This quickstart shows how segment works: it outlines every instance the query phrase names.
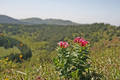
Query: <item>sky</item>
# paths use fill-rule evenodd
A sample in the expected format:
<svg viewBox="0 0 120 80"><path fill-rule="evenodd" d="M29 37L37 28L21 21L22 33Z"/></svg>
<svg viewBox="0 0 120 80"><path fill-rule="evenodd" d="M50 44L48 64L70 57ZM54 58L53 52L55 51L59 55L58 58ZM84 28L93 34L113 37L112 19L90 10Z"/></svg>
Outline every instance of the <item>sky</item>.
<svg viewBox="0 0 120 80"><path fill-rule="evenodd" d="M29 18L32 17L36 17L44 19L49 18L62 19L69 20L83 24L88 23L97 23L95 22L102 23L100 22L108 23L114 25L120 25L120 0L0 0L0 14L5 15L11 16L11 17L19 19Z"/></svg>

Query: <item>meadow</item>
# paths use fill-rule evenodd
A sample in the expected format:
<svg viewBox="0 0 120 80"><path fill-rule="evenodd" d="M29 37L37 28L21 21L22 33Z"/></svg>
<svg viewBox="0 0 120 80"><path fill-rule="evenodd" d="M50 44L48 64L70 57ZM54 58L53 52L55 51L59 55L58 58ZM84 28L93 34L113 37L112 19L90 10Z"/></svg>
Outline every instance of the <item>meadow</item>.
<svg viewBox="0 0 120 80"><path fill-rule="evenodd" d="M14 60L10 60L8 55L13 54L18 54L20 58L21 50L15 46L11 48L4 48L4 46L0 46L0 80L61 80L59 79L64 80L66 79L63 77L61 78L58 71L56 71L53 59L57 57L58 52L57 54L56 48L58 45L56 44L60 41L71 41L76 37L82 37L86 39L86 40L90 42L90 50L89 55L90 59L89 63L91 64L90 69L92 73L91 76L94 77L88 80L119 80L120 78L120 64L119 59L120 61L120 54L119 56L120 50L120 27L109 25L111 24L98 23L100 24L96 23L95 24L77 25L70 25L72 26L66 25L67 26L59 25L28 25L8 24L0 24L0 32L1 30L0 36L10 37L11 38L21 42L31 49L32 53L31 57L27 59L24 59L24 55L21 56L20 61L21 62L17 62ZM14 44L14 42L11 43Z"/></svg>

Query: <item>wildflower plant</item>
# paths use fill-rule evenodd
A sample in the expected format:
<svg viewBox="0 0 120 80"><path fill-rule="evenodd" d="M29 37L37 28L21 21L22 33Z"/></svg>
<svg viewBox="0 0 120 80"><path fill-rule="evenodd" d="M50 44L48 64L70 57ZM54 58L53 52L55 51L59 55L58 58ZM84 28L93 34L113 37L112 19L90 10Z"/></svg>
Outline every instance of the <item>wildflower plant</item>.
<svg viewBox="0 0 120 80"><path fill-rule="evenodd" d="M61 41L61 42L58 43L58 45L57 50L58 54L57 58L54 59L54 63L56 67L56 70L59 71L61 77L64 77L66 79L72 79L76 80L83 79L81 80L86 79L86 77L89 73L90 64L88 62L89 56L88 58L89 48L89 42L82 38L78 37L74 39L72 43L69 43L72 45L70 45L66 42Z"/></svg>

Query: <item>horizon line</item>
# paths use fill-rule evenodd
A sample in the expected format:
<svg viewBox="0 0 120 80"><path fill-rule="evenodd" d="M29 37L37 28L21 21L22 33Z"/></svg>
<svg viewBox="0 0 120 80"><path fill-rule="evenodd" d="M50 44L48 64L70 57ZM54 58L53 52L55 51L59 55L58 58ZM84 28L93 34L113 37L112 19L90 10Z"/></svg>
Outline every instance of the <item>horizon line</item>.
<svg viewBox="0 0 120 80"><path fill-rule="evenodd" d="M23 19L36 18L44 20L50 19L54 19L59 20L69 21L79 24L95 24L96 23L101 24L99 23L109 24L113 26L120 26L120 25L108 23L109 22L99 22L95 21L97 22L92 22L88 23L86 22L82 23L68 19L58 18L43 18L35 16L28 17L20 18L13 17L5 14L1 14L0 12L0 16L1 15L13 18L14 19L20 20Z"/></svg>

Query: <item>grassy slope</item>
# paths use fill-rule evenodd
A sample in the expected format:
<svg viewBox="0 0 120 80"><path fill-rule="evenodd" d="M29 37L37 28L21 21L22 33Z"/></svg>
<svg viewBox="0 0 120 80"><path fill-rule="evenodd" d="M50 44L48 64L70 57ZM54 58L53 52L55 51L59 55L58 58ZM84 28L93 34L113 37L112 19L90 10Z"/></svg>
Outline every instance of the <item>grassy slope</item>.
<svg viewBox="0 0 120 80"><path fill-rule="evenodd" d="M94 44L96 45L92 48L91 52L91 56L92 64L93 69L99 73L100 73L108 80L113 80L120 79L120 61L119 63L120 59L120 40L119 38L115 38L111 41L99 41L101 42Z"/></svg>

